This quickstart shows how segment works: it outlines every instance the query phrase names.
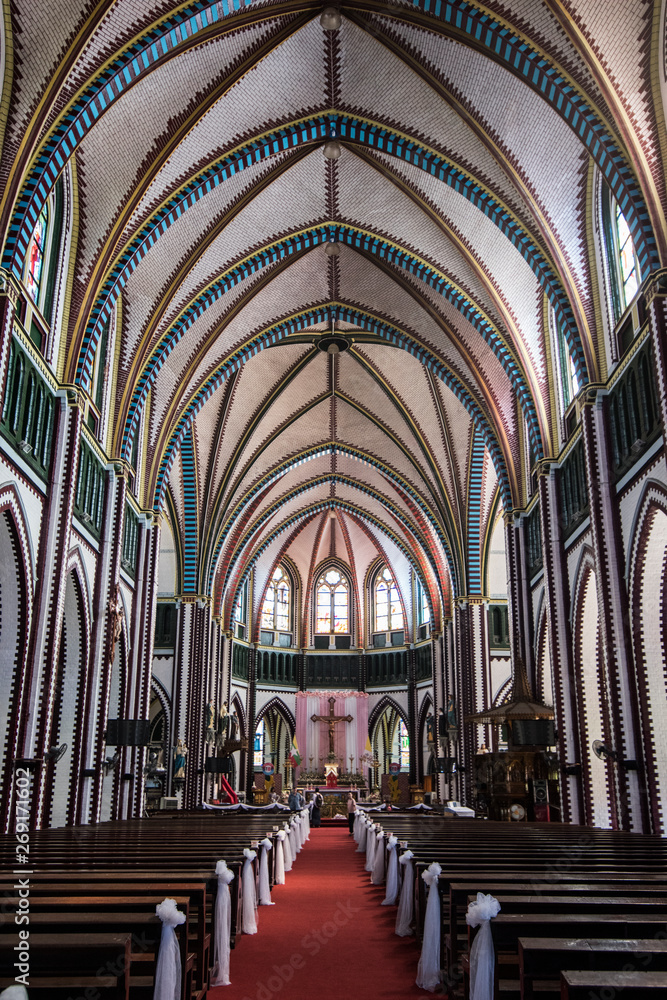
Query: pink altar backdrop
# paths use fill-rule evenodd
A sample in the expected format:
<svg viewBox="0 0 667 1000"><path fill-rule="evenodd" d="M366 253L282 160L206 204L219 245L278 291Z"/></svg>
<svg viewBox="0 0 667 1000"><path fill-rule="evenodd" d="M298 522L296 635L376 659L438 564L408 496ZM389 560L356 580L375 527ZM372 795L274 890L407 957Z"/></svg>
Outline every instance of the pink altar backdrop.
<svg viewBox="0 0 667 1000"><path fill-rule="evenodd" d="M320 757L325 760L329 752L329 728L326 723L310 721L313 715L328 716L330 711L329 698L335 696L334 716L352 716L352 722L338 722L335 727L334 749L337 757L342 758L341 770L350 771L350 756L354 757L354 770L362 770L359 765L360 756L365 750L368 733L368 694L356 691L331 690L333 691L298 692L296 696L296 735L299 751L302 757L302 765L296 769L295 778L298 778L300 772L311 768L309 757L313 756L312 769L318 769Z"/></svg>

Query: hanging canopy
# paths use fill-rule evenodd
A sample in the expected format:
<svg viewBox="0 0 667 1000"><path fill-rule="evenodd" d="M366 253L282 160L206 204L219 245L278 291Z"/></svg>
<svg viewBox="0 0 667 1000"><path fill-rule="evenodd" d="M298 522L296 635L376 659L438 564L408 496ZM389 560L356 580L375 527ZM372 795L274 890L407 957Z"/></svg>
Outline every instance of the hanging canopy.
<svg viewBox="0 0 667 1000"><path fill-rule="evenodd" d="M530 686L523 661L517 657L515 661L515 671L511 699L507 702L494 708L493 707L465 717L465 722L481 724L498 724L520 720L554 719L554 708L535 701Z"/></svg>

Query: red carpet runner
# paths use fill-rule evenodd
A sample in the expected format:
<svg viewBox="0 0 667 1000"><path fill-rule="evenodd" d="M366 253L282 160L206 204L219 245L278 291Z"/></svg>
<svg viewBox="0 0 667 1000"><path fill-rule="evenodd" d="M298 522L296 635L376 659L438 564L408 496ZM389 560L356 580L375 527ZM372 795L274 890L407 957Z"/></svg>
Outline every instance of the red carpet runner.
<svg viewBox="0 0 667 1000"><path fill-rule="evenodd" d="M258 935L240 937L231 955L230 985L209 991L210 1000L311 1000L349 1000L358 995L370 1000L396 1000L430 995L415 985L419 949L413 938L399 938L393 933L397 908L380 906L385 890L371 885L363 866L365 855L355 853L357 844L344 827L313 829L284 886L275 886L271 894L276 906L258 908Z"/></svg>

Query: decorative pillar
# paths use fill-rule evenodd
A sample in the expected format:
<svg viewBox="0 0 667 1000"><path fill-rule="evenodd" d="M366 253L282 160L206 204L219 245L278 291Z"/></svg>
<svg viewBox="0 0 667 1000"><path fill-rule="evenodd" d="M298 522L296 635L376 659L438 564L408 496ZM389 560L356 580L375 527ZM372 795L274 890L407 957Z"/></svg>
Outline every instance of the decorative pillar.
<svg viewBox="0 0 667 1000"><path fill-rule="evenodd" d="M417 700L416 677L416 657L413 643L409 643L407 649L407 677L408 715L407 724L410 754L409 761L409 783L412 785L417 783L418 773L417 756L419 752L417 730Z"/></svg>
<svg viewBox="0 0 667 1000"><path fill-rule="evenodd" d="M445 756L445 751L443 747L443 741L440 736L438 723L439 709L446 706L444 694L444 637L440 634L432 634L431 639L432 682L433 698L433 717L434 742L430 749L434 755L433 791L438 802L444 801L443 794L444 776L438 772L438 758Z"/></svg>
<svg viewBox="0 0 667 1000"><path fill-rule="evenodd" d="M52 464L39 544L31 635L29 639L27 663L32 665L28 685L28 711L22 715L17 755L42 761L52 742L53 719L58 673L57 668L62 632L67 575L65 571L70 545L71 523L76 486L83 407L83 398L73 389L56 397L55 426ZM48 798L54 767L48 761L38 766L33 782L31 823L34 828L40 828L49 806ZM73 788L71 812L76 816L79 782L79 761L72 761L71 779Z"/></svg>
<svg viewBox="0 0 667 1000"><path fill-rule="evenodd" d="M86 743L84 750L85 769L90 775L84 778L84 793L78 822L99 822L104 778L103 764L113 659L116 644L114 634L116 619L115 596L120 577L120 564L127 483L124 465L118 464L108 470L106 477L104 508L93 599L93 606L90 663L91 680L85 713ZM119 772L116 768L109 780L117 781Z"/></svg>
<svg viewBox="0 0 667 1000"><path fill-rule="evenodd" d="M533 622L530 583L528 572L528 549L525 517L521 517L521 512L517 510L504 516L507 572L509 586L509 632L511 648L515 657L519 656L525 666L527 675L532 691L536 694Z"/></svg>
<svg viewBox="0 0 667 1000"><path fill-rule="evenodd" d="M206 728L205 709L208 699L207 670L207 659L210 618L207 600L193 596L184 606L189 607L190 643L188 651L186 690L187 716L185 721L186 743L188 750L185 772L185 783L183 791L183 808L192 809L201 804L204 786L203 773L205 750L205 732Z"/></svg>
<svg viewBox="0 0 667 1000"><path fill-rule="evenodd" d="M251 644L248 650L248 680L246 712L248 731L248 747L246 765L246 801L251 804L252 789L254 784L254 752L253 752L255 733L256 695L257 651L257 644Z"/></svg>
<svg viewBox="0 0 667 1000"><path fill-rule="evenodd" d="M625 564L618 502L612 472L608 398L591 385L586 392L581 418L590 512L591 533L595 560L602 658L600 665L602 698L601 710L605 735L621 761L641 759L639 711L636 695L629 602L624 573ZM612 822L615 828L648 832L650 828L646 796L641 795L642 782L638 770L630 771L619 765L613 767L610 781Z"/></svg>
<svg viewBox="0 0 667 1000"><path fill-rule="evenodd" d="M459 732L459 766L463 772L463 779L460 784L462 802L469 804L473 797L472 777L474 757L480 742L476 726L464 722L465 717L476 713L490 706L492 694L490 689L488 635L488 618L485 599L478 596L457 598L455 606L455 628L457 648L458 682L460 694L460 705L455 702Z"/></svg>
<svg viewBox="0 0 667 1000"><path fill-rule="evenodd" d="M645 301L649 319L653 351L655 363L654 368L663 432L663 436L667 437L667 275L663 272L655 277L645 291Z"/></svg>
<svg viewBox="0 0 667 1000"><path fill-rule="evenodd" d="M545 589L547 607L550 654L553 667L556 723L562 764L580 765L580 744L576 700L572 639L569 615L570 607L567 566L563 544L559 511L559 487L554 466L545 460L538 466L538 481ZM581 766L578 772L568 775L562 770L560 785L563 823L581 823L584 817L582 791Z"/></svg>

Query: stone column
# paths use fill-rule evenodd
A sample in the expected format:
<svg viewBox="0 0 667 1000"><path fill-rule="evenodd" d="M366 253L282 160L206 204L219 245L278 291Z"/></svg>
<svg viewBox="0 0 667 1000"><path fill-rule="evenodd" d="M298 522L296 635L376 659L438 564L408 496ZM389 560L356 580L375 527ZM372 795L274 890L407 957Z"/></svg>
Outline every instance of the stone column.
<svg viewBox="0 0 667 1000"><path fill-rule="evenodd" d="M636 695L629 602L624 571L625 562L618 503L612 472L612 458L609 421L608 397L591 385L587 390L581 417L590 511L591 532L595 561L601 644L603 657L601 683L603 695L601 707L605 735L621 761L641 759L642 754L638 705ZM613 766L610 785L612 823L616 828L648 832L650 828L646 796L641 795L639 772Z"/></svg>
<svg viewBox="0 0 667 1000"><path fill-rule="evenodd" d="M86 723L85 768L92 774L84 779L84 799L79 822L99 822L104 776L102 765L105 755L105 733L108 714L112 668L115 647L113 603L120 574L120 563L127 482L124 465L118 464L109 468L106 477L105 498L93 601L93 621L90 660L91 681L85 715ZM119 773L117 768L109 779L117 782Z"/></svg>
<svg viewBox="0 0 667 1000"><path fill-rule="evenodd" d="M419 751L417 733L417 700L416 677L416 660L414 644L410 643L407 649L407 668L408 682L407 686L408 706L408 715L407 724L410 754L409 769L409 781L411 785L417 783L418 775L417 755Z"/></svg>
<svg viewBox="0 0 667 1000"><path fill-rule="evenodd" d="M31 665L27 685L29 710L23 717L20 736L19 755L42 760L52 744L53 718L58 673L57 668L62 632L67 575L65 571L70 547L71 525L78 467L83 406L83 400L75 389L56 396L55 425L52 465L40 535L36 573L38 584L35 592L32 625L29 641L27 662ZM31 823L38 829L49 811L48 790L51 784L53 766L47 762L36 770L33 783ZM73 787L71 814L76 815L78 811L79 761L72 761L71 779Z"/></svg>
<svg viewBox="0 0 667 1000"><path fill-rule="evenodd" d="M530 583L528 576L528 550L525 518L521 516L520 510L504 516L509 607L509 628L510 642L515 658L518 654L524 664L529 682L534 693L536 693L533 622Z"/></svg>
<svg viewBox="0 0 667 1000"><path fill-rule="evenodd" d="M545 589L547 608L550 655L553 668L556 728L558 732L561 764L580 764L580 744L577 712L572 641L570 622L570 601L567 566L563 544L559 511L559 488L555 467L544 461L538 469L538 481ZM567 823L581 823L584 818L581 773L569 775L562 771L560 784L561 794L562 820Z"/></svg>
<svg viewBox="0 0 667 1000"><path fill-rule="evenodd" d="M654 368L663 432L667 438L667 279L664 273L657 276L651 283L645 291L645 300L649 319L655 364Z"/></svg>
<svg viewBox="0 0 667 1000"><path fill-rule="evenodd" d="M456 631L458 688L461 696L459 702L455 702L459 735L459 764L463 771L463 779L460 783L462 801L469 805L473 798L472 776L474 757L481 740L476 725L464 723L465 717L476 713L490 706L492 694L490 689L488 635L488 619L485 599L478 596L457 598L454 618Z"/></svg>
<svg viewBox="0 0 667 1000"><path fill-rule="evenodd" d="M248 650L248 681L246 711L248 734L248 747L246 765L246 802L251 805L252 789L254 782L254 752L253 752L255 733L256 695L257 649L256 644L251 644Z"/></svg>

